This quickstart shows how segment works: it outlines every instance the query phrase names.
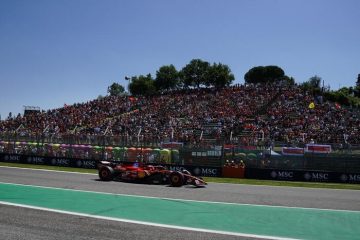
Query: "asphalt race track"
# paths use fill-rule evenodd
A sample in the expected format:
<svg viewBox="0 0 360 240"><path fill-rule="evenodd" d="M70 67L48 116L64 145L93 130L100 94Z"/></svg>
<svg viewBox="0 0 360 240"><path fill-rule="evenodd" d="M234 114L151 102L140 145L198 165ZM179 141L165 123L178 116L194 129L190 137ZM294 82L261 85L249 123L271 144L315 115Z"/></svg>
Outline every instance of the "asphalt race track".
<svg viewBox="0 0 360 240"><path fill-rule="evenodd" d="M172 239L176 240L187 239L251 239L249 238L239 238L239 237L180 230L164 228L157 228L143 225L110 221L60 214L23 208L5 206L0 204L0 210L1 214L0 223L0 239L7 240L18 240L22 239L35 240L48 240L52 239L63 240L81 240L90 239L103 240L136 239L142 240L155 239Z"/></svg>
<svg viewBox="0 0 360 240"><path fill-rule="evenodd" d="M146 196L164 198L233 203L257 205L282 206L292 207L360 211L360 191L348 190L315 189L299 188L219 184L211 183L205 188L196 188L188 186L175 188L159 185L147 185L113 182L99 182L97 175L89 174L78 174L61 172L45 171L0 167L0 183L12 183L99 192ZM91 239L255 239L250 238L203 232L198 232L122 222L118 222L44 211L0 204L0 239Z"/></svg>

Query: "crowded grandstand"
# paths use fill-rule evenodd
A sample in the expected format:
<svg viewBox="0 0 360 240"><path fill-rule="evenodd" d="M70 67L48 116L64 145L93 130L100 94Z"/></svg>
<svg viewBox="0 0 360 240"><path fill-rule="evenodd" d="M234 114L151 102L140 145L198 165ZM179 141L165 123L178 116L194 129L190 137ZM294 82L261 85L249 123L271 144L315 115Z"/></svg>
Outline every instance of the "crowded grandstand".
<svg viewBox="0 0 360 240"><path fill-rule="evenodd" d="M229 68L222 64L210 64L199 59L194 59L179 72L172 65L160 67L155 80L151 75L127 78L130 82L128 86L129 92L125 92L122 86L116 83L108 87L108 95L83 103L78 103L44 111L33 107L27 107L23 115L11 116L0 122L0 152L7 154L17 154L23 156L38 156L131 162L136 162L217 167L247 165L249 174L249 168L258 168L302 170L360 171L358 156L360 145L360 119L358 86L354 89L340 89L340 94L320 86L321 78L315 76L302 84L296 84L293 78L286 76L283 70L276 66L254 67L244 75L245 83L232 85L234 78ZM345 98L344 91L353 94Z"/></svg>
<svg viewBox="0 0 360 240"><path fill-rule="evenodd" d="M227 87L222 89L208 88L175 91L154 96L109 96L84 103L80 103L46 111L32 112L23 116L19 116L0 122L0 130L2 135L15 134L20 137L33 137L40 136L53 139L61 138L65 136L76 135L76 143L90 143L95 136L112 136L115 144L122 145L127 141L136 141L140 138L144 142L157 142L172 141L195 145L200 144L206 137L215 140L234 141L240 144L260 146L277 142L300 146L313 140L318 143L343 144L360 144L360 127L359 112L355 109L349 109L332 102L317 98L297 86L280 87L276 85L260 85L249 84Z"/></svg>

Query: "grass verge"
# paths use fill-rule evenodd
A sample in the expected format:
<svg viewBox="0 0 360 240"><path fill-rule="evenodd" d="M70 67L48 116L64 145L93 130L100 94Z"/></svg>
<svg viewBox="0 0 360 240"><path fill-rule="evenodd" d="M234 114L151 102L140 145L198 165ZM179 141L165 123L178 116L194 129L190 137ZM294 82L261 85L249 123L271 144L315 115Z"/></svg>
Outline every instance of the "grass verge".
<svg viewBox="0 0 360 240"><path fill-rule="evenodd" d="M341 189L360 190L360 184L348 184L328 183L306 182L279 181L266 180L250 179L226 178L204 177L204 180L208 182L224 183L235 184L263 185L270 186L278 186L295 187L318 188ZM97 174L97 169L87 169L77 168L61 167L40 165L24 164L12 163L8 163L0 162L0 166L16 167L34 169L41 169L61 171L86 173Z"/></svg>

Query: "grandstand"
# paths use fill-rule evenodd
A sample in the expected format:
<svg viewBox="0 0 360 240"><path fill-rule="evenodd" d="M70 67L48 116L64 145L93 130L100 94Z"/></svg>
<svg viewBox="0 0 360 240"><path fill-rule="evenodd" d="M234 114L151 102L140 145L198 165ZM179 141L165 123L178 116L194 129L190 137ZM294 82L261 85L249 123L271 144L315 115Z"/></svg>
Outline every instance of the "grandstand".
<svg viewBox="0 0 360 240"><path fill-rule="evenodd" d="M23 115L0 122L0 153L50 157L92 159L99 160L104 159L120 161L156 161L163 163L222 167L225 161L245 161L247 167L257 169L289 169L354 172L360 172L359 154L360 150L360 128L359 109L347 108L313 95L297 86L279 86L275 84L246 84L217 89L213 88L185 89L152 96L109 96L84 103L79 103L45 111L31 111ZM296 151L304 149L310 141L331 148L331 153L317 154L310 152L304 153L300 156L281 156L282 148L287 147ZM281 155L270 156L267 151Z"/></svg>
<svg viewBox="0 0 360 240"><path fill-rule="evenodd" d="M320 103L309 93L296 86L279 87L275 85L239 85L217 90L212 88L184 90L148 97L109 96L102 99L66 106L62 108L49 110L45 112L34 111L0 123L0 134L14 134L18 137L44 137L54 139L61 139L73 135L75 143L88 143L100 136L109 136L114 138L113 144L122 145L142 141L149 143L169 141L183 142L184 144L197 145L204 143L216 144L237 140L238 144L251 145L265 144L267 142L280 142L284 144L302 145L313 139L318 143L342 144L347 143L354 145L360 144L359 125L359 111L338 106L331 102L325 101ZM316 102L314 109L308 108L310 102Z"/></svg>

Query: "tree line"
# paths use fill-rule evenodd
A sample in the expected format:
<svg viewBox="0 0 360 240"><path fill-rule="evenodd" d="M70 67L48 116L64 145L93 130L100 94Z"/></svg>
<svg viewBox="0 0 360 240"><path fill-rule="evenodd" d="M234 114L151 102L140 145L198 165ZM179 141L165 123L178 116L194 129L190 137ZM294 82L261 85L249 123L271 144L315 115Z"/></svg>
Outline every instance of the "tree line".
<svg viewBox="0 0 360 240"><path fill-rule="evenodd" d="M173 90L206 87L210 87L221 88L230 86L233 82L235 78L228 65L220 63L216 63L210 64L209 62L198 59L193 59L184 67L178 71L173 64L161 66L156 72L156 76L154 78L151 74L128 77L125 78L129 81L128 88L130 93L135 96L140 95L151 95L162 92ZM244 76L246 83L262 83L271 82L271 83L283 81L292 84L295 82L293 78L288 77L280 67L276 66L260 66L250 69ZM122 94L126 91L124 87L117 83L114 83L108 87L108 93L111 95L117 95Z"/></svg>
<svg viewBox="0 0 360 240"><path fill-rule="evenodd" d="M178 72L174 65L166 65L159 68L154 79L150 74L131 77L128 87L131 94L134 95L151 95L160 92L164 92L172 90L206 87L213 87L220 88L230 86L235 79L230 69L227 65L220 63L216 63L210 64L209 62L198 59L194 59Z"/></svg>
<svg viewBox="0 0 360 240"><path fill-rule="evenodd" d="M178 71L173 64L161 66L156 72L155 78L151 74L128 77L125 79L129 81L128 88L130 94L134 96L146 95L152 95L169 91L174 90L207 87L221 88L230 86L233 82L235 78L228 65L220 63L216 63L210 64L209 62L199 59L192 59L187 65ZM316 75L299 85L303 89L311 92L315 95L323 95L326 99L346 105L360 106L360 75L359 73L355 87L343 88L336 91L330 91L330 87L321 86L322 79ZM246 84L256 84L277 83L281 85L295 85L295 78L287 76L282 68L274 65L269 66L257 66L250 69L245 73L244 78ZM125 88L118 83L114 83L107 88L110 95L120 95L125 94Z"/></svg>

